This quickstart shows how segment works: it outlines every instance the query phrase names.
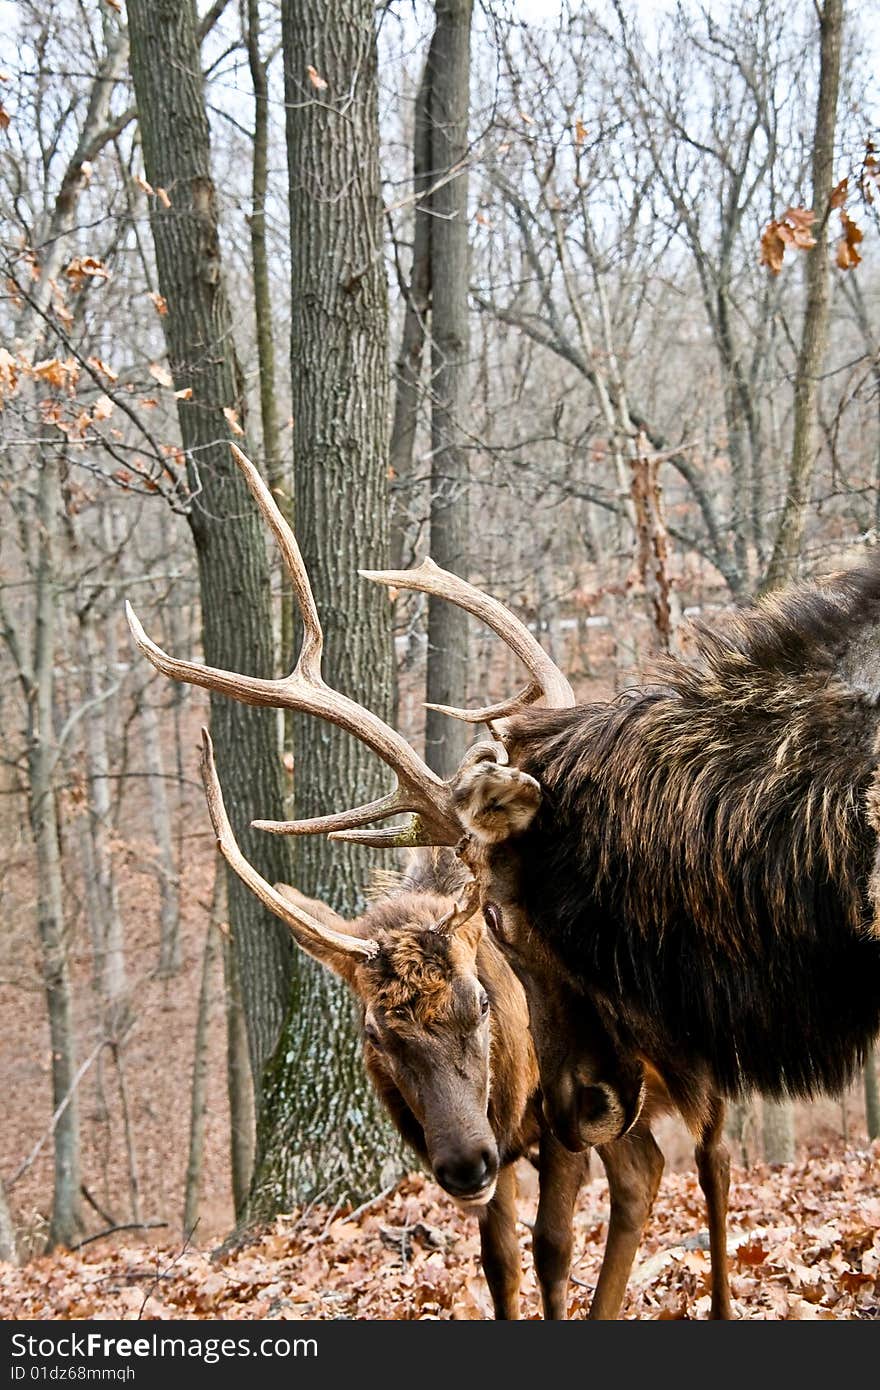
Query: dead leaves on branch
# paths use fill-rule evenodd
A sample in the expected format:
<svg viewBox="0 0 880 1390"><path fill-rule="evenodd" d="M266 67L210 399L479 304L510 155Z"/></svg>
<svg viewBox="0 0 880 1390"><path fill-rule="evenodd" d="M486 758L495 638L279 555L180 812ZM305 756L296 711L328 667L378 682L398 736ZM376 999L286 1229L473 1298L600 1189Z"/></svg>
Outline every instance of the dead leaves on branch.
<svg viewBox="0 0 880 1390"><path fill-rule="evenodd" d="M773 275L778 275L782 268L787 251L809 250L817 244L811 230L817 218L812 210L801 207L789 207L780 219L771 220L761 236L760 264L767 266ZM839 213L841 232L835 246L835 262L839 269L846 271L854 269L862 260L858 247L863 239L863 232L849 214L845 206L849 191L849 180L846 176L833 189L829 199L828 209Z"/></svg>
<svg viewBox="0 0 880 1390"><path fill-rule="evenodd" d="M403 1180L391 1195L356 1216L312 1206L304 1215L281 1218L249 1243L216 1255L190 1246L97 1242L78 1253L57 1253L19 1269L0 1265L0 1299L8 1318L369 1319L480 1319L492 1316L488 1293L479 1269L477 1222L459 1212L428 1177L418 1173ZM863 1320L880 1318L880 1142L864 1150L827 1152L779 1170L760 1166L733 1172L728 1238L732 1292L738 1318L774 1320ZM703 1199L693 1172L666 1176L634 1268L623 1316L664 1321L708 1317L710 1268ZM586 1317L600 1262L608 1221L607 1185L597 1176L586 1185L578 1205L570 1314ZM539 1317L539 1299L530 1253L535 1194L520 1197L518 1235L523 1262L523 1312L528 1319Z"/></svg>
<svg viewBox="0 0 880 1390"><path fill-rule="evenodd" d="M812 210L801 207L789 207L780 219L771 221L762 233L761 242L760 263L767 266L774 275L778 275L781 271L786 250L808 250L816 244L811 229L815 221L815 215Z"/></svg>

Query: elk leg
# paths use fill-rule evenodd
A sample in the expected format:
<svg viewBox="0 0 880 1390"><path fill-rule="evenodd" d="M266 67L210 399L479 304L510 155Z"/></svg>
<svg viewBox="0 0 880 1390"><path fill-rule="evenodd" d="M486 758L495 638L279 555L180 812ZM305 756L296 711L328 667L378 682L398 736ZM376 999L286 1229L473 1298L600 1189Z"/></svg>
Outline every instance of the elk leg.
<svg viewBox="0 0 880 1390"><path fill-rule="evenodd" d="M625 1137L610 1144L597 1147L608 1177L610 1196L610 1220L604 1255L589 1315L593 1320L613 1320L619 1316L633 1262L658 1189L665 1161L646 1122L639 1121Z"/></svg>
<svg viewBox="0 0 880 1390"><path fill-rule="evenodd" d="M521 1256L516 1234L516 1180L513 1167L509 1165L500 1170L494 1197L479 1213L482 1268L492 1297L496 1320L516 1320L520 1315Z"/></svg>
<svg viewBox="0 0 880 1390"><path fill-rule="evenodd" d="M576 1199L588 1166L588 1155L571 1153L558 1142L548 1128L543 1128L540 1141L539 1176L539 1200L532 1241L533 1257L540 1288L545 1319L561 1320L567 1318L567 1299L573 1240L572 1222Z"/></svg>
<svg viewBox="0 0 880 1390"><path fill-rule="evenodd" d="M723 1138L725 1104L720 1098L712 1097L710 1117L703 1129L695 1151L699 1182L706 1200L710 1246L711 1272L711 1319L732 1319L728 1272L728 1264L726 1243L730 1161L729 1152Z"/></svg>

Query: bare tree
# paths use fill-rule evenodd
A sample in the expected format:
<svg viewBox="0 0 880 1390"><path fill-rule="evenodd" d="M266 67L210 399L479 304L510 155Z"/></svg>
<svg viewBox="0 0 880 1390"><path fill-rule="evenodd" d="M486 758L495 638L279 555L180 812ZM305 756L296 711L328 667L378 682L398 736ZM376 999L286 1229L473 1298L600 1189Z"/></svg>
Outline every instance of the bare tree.
<svg viewBox="0 0 880 1390"><path fill-rule="evenodd" d="M235 352L232 318L222 276L217 208L193 2L131 0L128 12L131 40L131 62L146 173L150 186L165 193L151 197L151 218L160 290L168 309L163 324L173 376L179 391L179 426L187 458L191 497L189 521L198 554L205 658L210 665L266 672L273 665L267 558L255 512L230 463L228 442L245 416L242 375ZM258 804L275 806L281 812L282 792L275 726L272 714L226 701L212 702L214 739L226 749L229 795L251 849L271 879L288 878L286 842L257 834L248 826ZM287 1005L292 956L287 942L235 882L229 882L229 905L246 1006L251 1061L258 1098L263 1068L275 1047ZM236 595L233 613L228 595Z"/></svg>
<svg viewBox="0 0 880 1390"><path fill-rule="evenodd" d="M467 168L472 0L435 0L435 28L427 59L430 166L436 185L431 195L430 275L431 293L431 448L429 549L433 559L443 568L466 576L469 557L468 460L465 427L468 405L469 353L469 253ZM429 703L452 705L463 703L467 688L468 656L468 628L466 614L432 597L428 604L428 654L426 688ZM441 776L451 776L460 762L467 742L466 726L428 708L425 737L427 762Z"/></svg>
<svg viewBox="0 0 880 1390"><path fill-rule="evenodd" d="M819 383L828 342L830 271L828 260L828 224L832 206L835 142L844 13L843 0L826 0L818 11L820 37L819 88L812 151L812 198L816 242L806 258L806 304L795 381L793 438L786 493L772 554L763 586L769 590L795 575L802 548L816 459L816 430Z"/></svg>

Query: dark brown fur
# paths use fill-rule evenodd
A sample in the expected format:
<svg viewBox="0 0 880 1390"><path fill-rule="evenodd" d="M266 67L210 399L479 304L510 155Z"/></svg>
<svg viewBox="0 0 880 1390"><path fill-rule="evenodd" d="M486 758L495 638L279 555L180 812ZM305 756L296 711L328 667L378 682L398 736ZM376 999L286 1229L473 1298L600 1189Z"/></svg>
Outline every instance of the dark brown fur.
<svg viewBox="0 0 880 1390"><path fill-rule="evenodd" d="M875 558L860 570L766 600L715 631L696 629L694 660L668 659L658 670L656 684L607 704L519 714L506 737L512 762L542 783L542 807L526 831L486 851L484 892L489 898L506 880L520 972L536 968L589 999L620 1046L655 1065L683 1112L698 1120L709 1088L733 1097L755 1088L774 1097L836 1092L849 1080L880 1028L880 938L871 887L878 882L878 697L880 693L880 562Z"/></svg>

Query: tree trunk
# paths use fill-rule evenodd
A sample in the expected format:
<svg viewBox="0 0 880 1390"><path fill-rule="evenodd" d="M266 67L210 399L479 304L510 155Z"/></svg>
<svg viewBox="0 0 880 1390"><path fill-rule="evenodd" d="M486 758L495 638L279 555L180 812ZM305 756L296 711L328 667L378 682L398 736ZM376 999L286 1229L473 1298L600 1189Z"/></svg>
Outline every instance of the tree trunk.
<svg viewBox="0 0 880 1390"><path fill-rule="evenodd" d="M794 1160L795 1152L794 1114L792 1101L776 1102L764 1099L762 1103L762 1123L763 1155L766 1162L772 1164L790 1163Z"/></svg>
<svg viewBox="0 0 880 1390"><path fill-rule="evenodd" d="M224 408L246 417L242 376L234 351L232 318L222 279L215 191L211 173L209 134L192 0L132 0L128 7L132 69L147 180L168 193L169 208L157 197L150 202L159 286L169 308L162 322L176 388L192 388L192 399L178 401L178 416L194 495L189 518L198 556L205 661L211 665L266 676L272 667L270 598L265 544L256 508L229 454L231 427ZM270 882L289 878L289 854L286 840L252 831L249 821L256 816L282 816L282 792L274 713L211 696L212 732L227 805L243 853ZM230 871L228 892L244 1000L257 1104L264 1065L276 1045L288 1002L292 952L287 932Z"/></svg>
<svg viewBox="0 0 880 1390"><path fill-rule="evenodd" d="M816 429L819 382L828 342L830 275L828 260L828 223L833 182L833 164L843 23L843 0L825 0L820 13L820 77L812 160L812 174L815 245L806 255L806 306L795 383L793 439L785 501L764 585L765 591L781 585L796 574L803 540L816 456Z"/></svg>
<svg viewBox="0 0 880 1390"><path fill-rule="evenodd" d="M212 1007L213 971L220 934L223 902L224 872L219 857L216 865L211 907L204 946L194 1045L190 1111L190 1133L189 1154L185 1180L183 1224L184 1235L188 1237L196 1228L199 1217L199 1205L202 1186L208 1062L208 1032Z"/></svg>
<svg viewBox="0 0 880 1390"><path fill-rule="evenodd" d="M326 680L387 718L391 699L390 605L386 593L358 579L358 566L382 568L388 557L387 450L387 304L383 260L378 154L377 73L372 0L283 0L282 14L292 246L292 402L298 536L326 632ZM266 1081L266 1105L258 1131L258 1162L247 1215L260 1218L314 1197L358 1199L377 1190L388 1172L382 1155L399 1150L363 1071L349 1000L342 984L303 957L296 971L289 1019ZM339 731L316 721L297 719L295 736L297 815L304 816L374 798L388 785L375 756ZM345 851L317 837L301 844L296 883L343 912L355 908L370 867L369 854L348 846Z"/></svg>
<svg viewBox="0 0 880 1390"><path fill-rule="evenodd" d="M160 924L159 973L166 977L176 974L180 967L179 915L178 877L172 843L172 822L167 796L157 711L148 690L144 690L140 709L144 754L157 854L157 876L160 894Z"/></svg>
<svg viewBox="0 0 880 1390"><path fill-rule="evenodd" d="M5 1187L0 1177L0 1260L13 1264L18 1264L17 1240L14 1223L6 1195Z"/></svg>
<svg viewBox="0 0 880 1390"><path fill-rule="evenodd" d="M224 932L223 946L226 1016L227 1087L230 1117L230 1171L236 1222L243 1216L253 1173L254 1155L254 1120L251 1072L248 1063L247 1036L236 964L236 955L230 936Z"/></svg>
<svg viewBox="0 0 880 1390"><path fill-rule="evenodd" d="M114 1038L124 1025L126 982L125 945L109 837L112 827L110 783L111 760L108 747L106 721L107 709L101 698L106 682L107 662L99 647L94 612L83 615L81 625L82 645L86 675L82 698L95 703L83 720L88 784L88 813L91 844L91 881L86 886L93 938L100 946L98 957L102 1008L106 1035Z"/></svg>
<svg viewBox="0 0 880 1390"><path fill-rule="evenodd" d="M413 451L418 419L422 372L431 293L431 205L426 193L431 184L430 67L426 61L415 102L413 141L413 193L416 199L413 215L413 249L401 337L396 366L394 413L390 446L390 460L392 484L391 543L391 568L403 568L406 563L405 547L408 527L407 484L412 472Z"/></svg>
<svg viewBox="0 0 880 1390"><path fill-rule="evenodd" d="M37 521L40 539L36 578L33 694L28 706L28 761L29 817L36 850L37 916L50 1029L53 1112L70 1097L54 1129L54 1188L48 1247L72 1244L81 1230L79 1101L73 1084L77 1072L75 1027L64 906L64 898L54 777L56 753L53 715L56 605L55 543L60 505L58 481L59 459L44 449L38 461Z"/></svg>
<svg viewBox="0 0 880 1390"><path fill-rule="evenodd" d="M282 459L278 420L275 356L265 210L268 178L269 115L268 61L261 57L259 0L247 0L247 49L254 96L254 130L252 176L252 210L249 218L259 379L260 413L266 478L282 513L289 523L293 525L293 490L291 461ZM281 665L292 665L294 630L294 601L289 576L282 565L280 580L281 589L279 643ZM285 710L281 716L283 731L282 742L285 755L293 756L293 715Z"/></svg>
<svg viewBox="0 0 880 1390"><path fill-rule="evenodd" d="M880 1138L880 1086L878 1082L877 1054L876 1047L872 1047L865 1059L863 1074L867 1132L869 1140L874 1140Z"/></svg>
<svg viewBox="0 0 880 1390"><path fill-rule="evenodd" d="M435 30L429 51L430 93L431 169L435 181L462 164L462 170L432 194L431 263L432 311L431 362L432 409L430 552L437 565L467 577L469 536L468 457L463 426L468 412L469 323L468 319L469 253L467 211L467 172L471 21L473 0L435 0ZM461 608L433 597L428 605L427 701L463 706L467 690L468 654L468 618ZM468 744L468 727L429 708L426 718L426 762L444 778L453 775Z"/></svg>

